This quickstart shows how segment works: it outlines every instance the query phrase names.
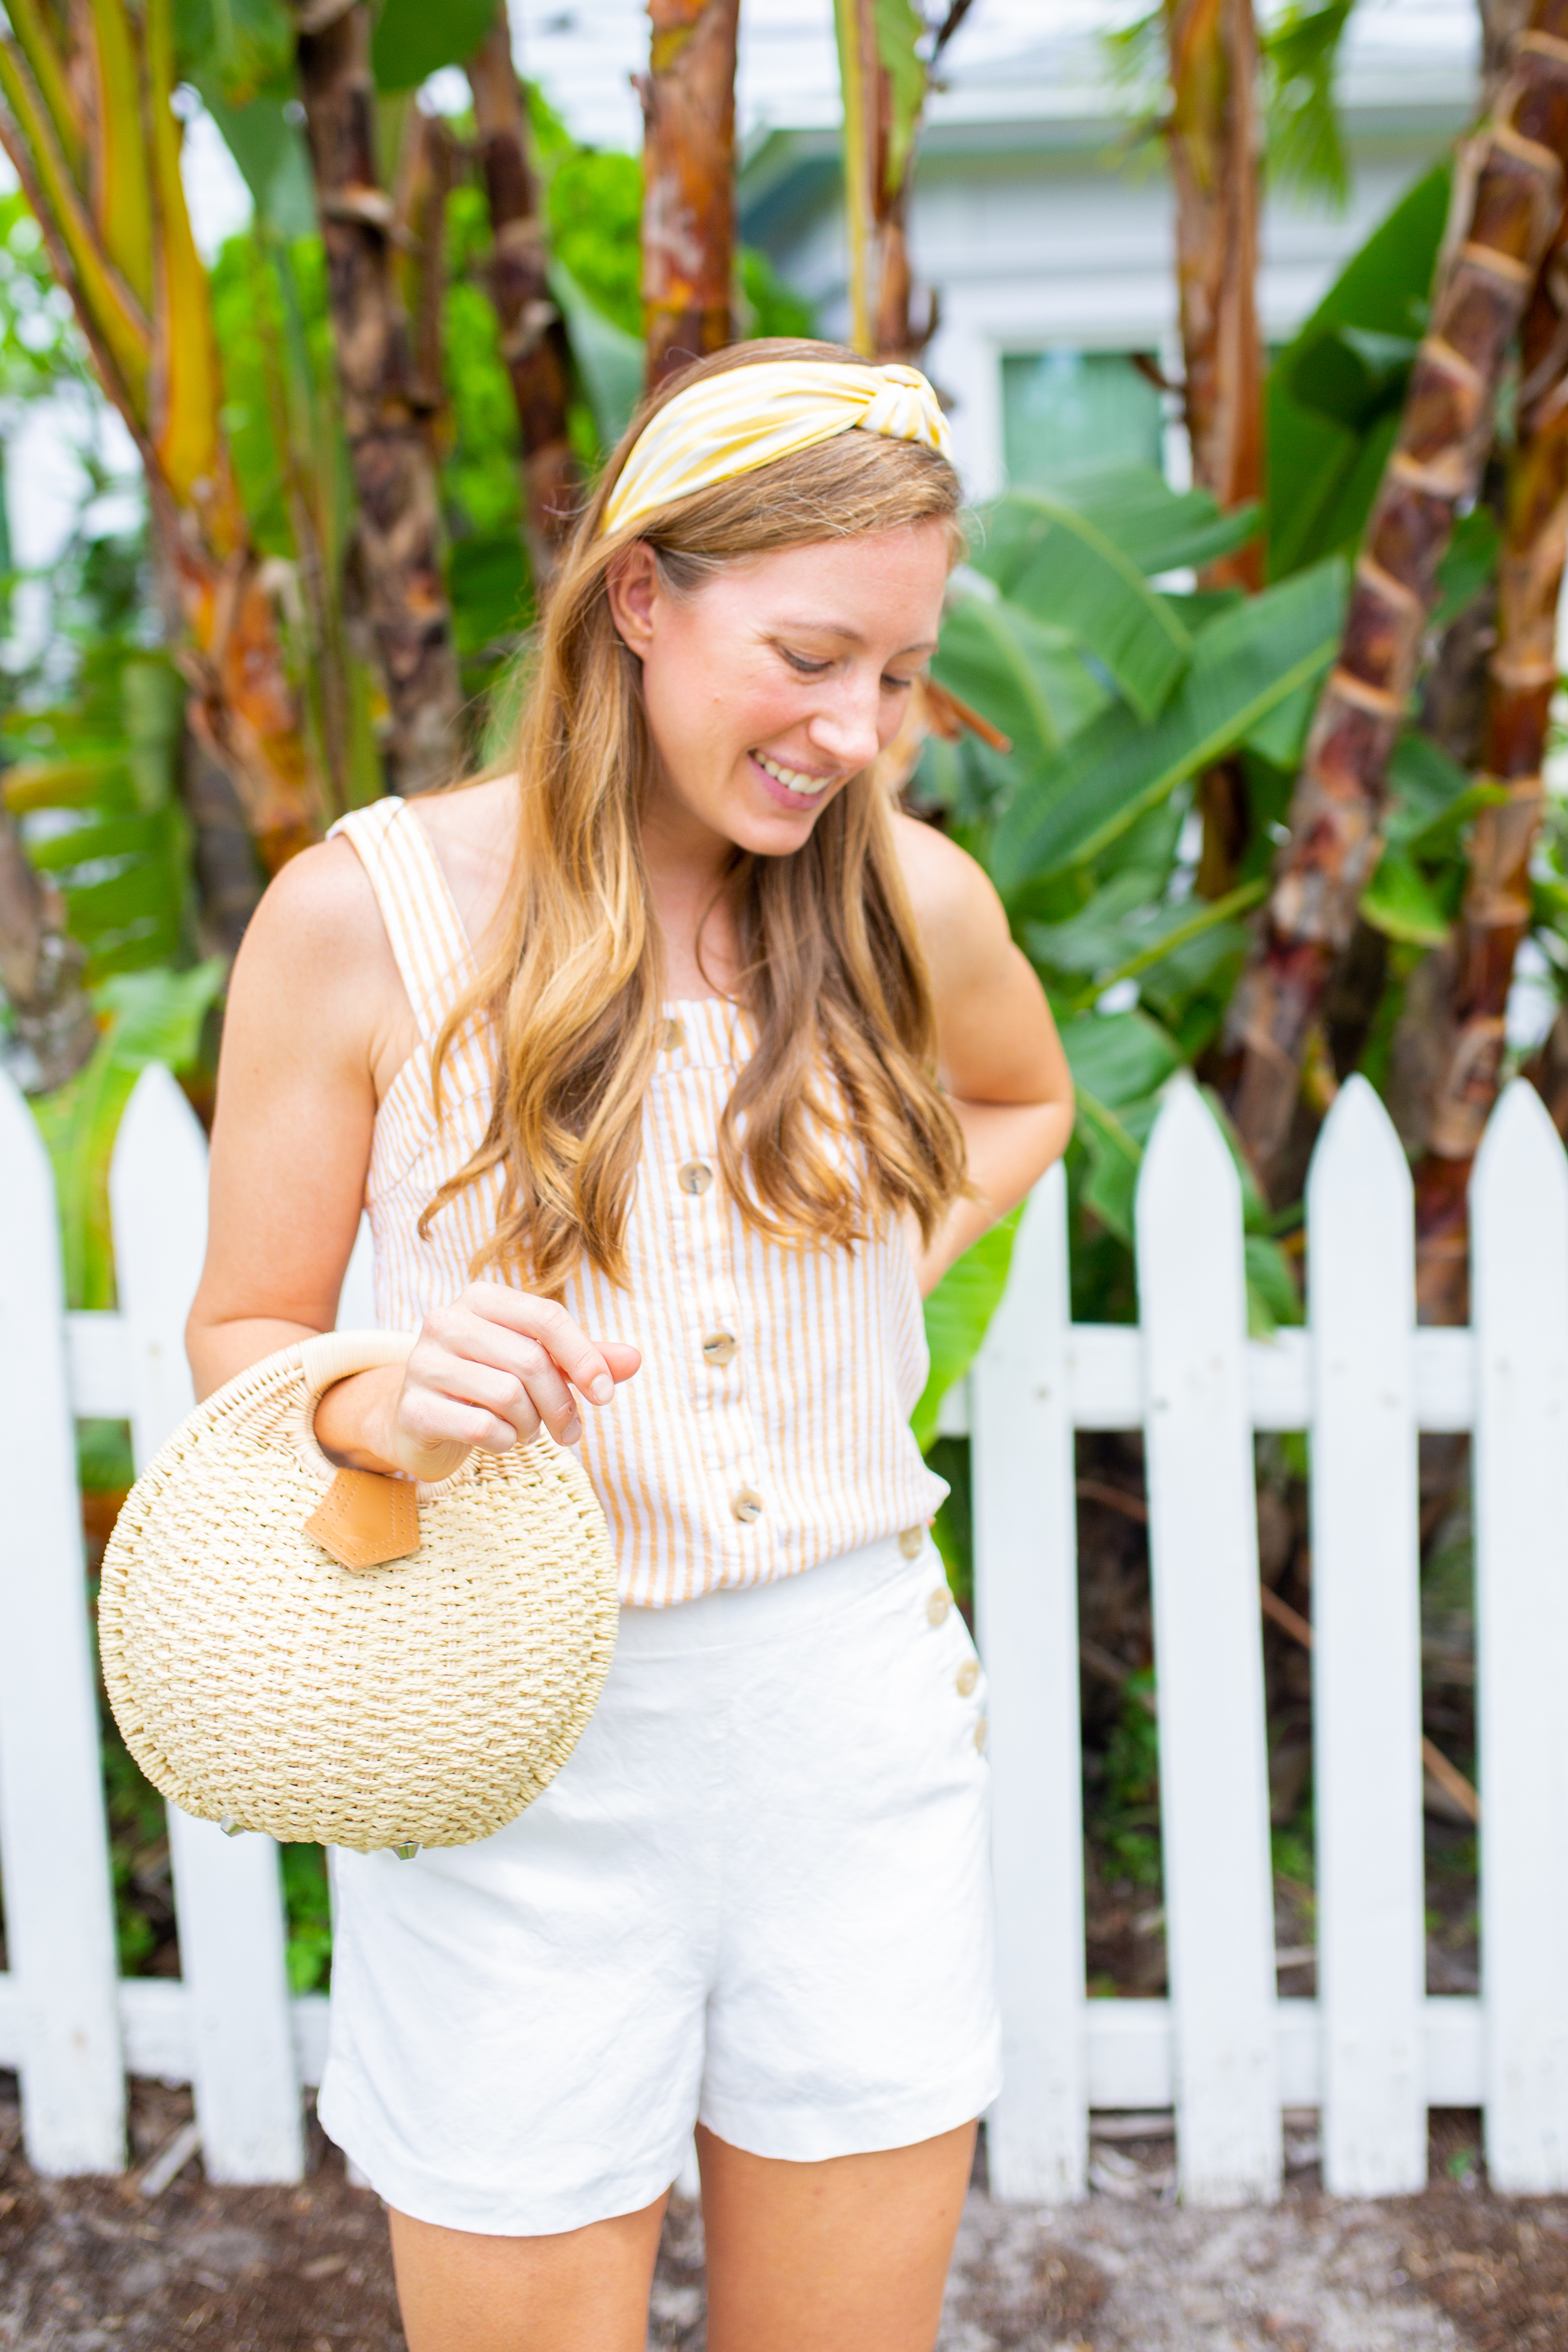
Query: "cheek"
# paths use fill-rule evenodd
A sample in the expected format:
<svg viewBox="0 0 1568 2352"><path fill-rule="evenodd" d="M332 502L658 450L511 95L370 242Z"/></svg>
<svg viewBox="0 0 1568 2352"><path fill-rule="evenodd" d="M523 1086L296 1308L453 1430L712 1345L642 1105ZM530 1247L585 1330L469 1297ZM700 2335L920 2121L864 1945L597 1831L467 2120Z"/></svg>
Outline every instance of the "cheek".
<svg viewBox="0 0 1568 2352"><path fill-rule="evenodd" d="M702 753L728 763L744 751L783 732L795 721L797 698L790 684L759 663L753 649L731 646L721 657L709 646L677 641L659 647L645 665L644 689L649 721L658 748L668 762Z"/></svg>

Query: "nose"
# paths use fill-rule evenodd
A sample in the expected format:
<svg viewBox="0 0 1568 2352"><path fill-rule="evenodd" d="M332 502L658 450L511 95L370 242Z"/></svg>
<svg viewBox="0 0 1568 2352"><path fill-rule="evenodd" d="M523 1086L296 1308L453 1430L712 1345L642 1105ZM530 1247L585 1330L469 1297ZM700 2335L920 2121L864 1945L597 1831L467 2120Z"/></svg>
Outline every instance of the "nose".
<svg viewBox="0 0 1568 2352"><path fill-rule="evenodd" d="M863 680L855 677L843 681L834 697L814 714L806 726L809 740L837 765L850 772L868 766L882 748L879 730L880 675Z"/></svg>

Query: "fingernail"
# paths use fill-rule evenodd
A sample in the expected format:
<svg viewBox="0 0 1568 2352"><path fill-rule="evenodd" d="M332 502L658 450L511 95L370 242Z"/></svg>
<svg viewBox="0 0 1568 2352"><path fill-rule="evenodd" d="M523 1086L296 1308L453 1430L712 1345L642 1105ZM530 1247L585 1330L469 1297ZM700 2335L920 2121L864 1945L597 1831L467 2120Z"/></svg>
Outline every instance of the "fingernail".
<svg viewBox="0 0 1568 2352"><path fill-rule="evenodd" d="M588 1394L596 1404L603 1404L610 1401L614 1393L614 1381L607 1373L602 1373L594 1379L589 1387Z"/></svg>
<svg viewBox="0 0 1568 2352"><path fill-rule="evenodd" d="M582 1423L574 1414L564 1425L561 1433L561 1442L566 1445L572 1445L579 1441L583 1433Z"/></svg>

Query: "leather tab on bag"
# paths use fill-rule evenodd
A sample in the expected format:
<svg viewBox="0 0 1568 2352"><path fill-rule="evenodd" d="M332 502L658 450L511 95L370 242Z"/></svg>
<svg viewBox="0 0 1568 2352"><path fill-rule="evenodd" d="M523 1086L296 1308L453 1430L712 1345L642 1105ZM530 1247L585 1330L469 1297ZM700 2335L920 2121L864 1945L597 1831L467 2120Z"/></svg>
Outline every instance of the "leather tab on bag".
<svg viewBox="0 0 1568 2352"><path fill-rule="evenodd" d="M418 1549L420 1542L416 1491L412 1483L359 1469L341 1468L315 1512L305 1523L305 1532L346 1568L363 1569L406 1558Z"/></svg>

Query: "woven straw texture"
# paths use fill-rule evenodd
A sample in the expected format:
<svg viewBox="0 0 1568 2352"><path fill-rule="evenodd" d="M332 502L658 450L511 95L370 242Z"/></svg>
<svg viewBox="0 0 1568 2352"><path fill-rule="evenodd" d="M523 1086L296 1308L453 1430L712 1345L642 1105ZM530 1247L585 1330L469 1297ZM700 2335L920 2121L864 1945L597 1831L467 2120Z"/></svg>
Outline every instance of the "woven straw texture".
<svg viewBox="0 0 1568 2352"><path fill-rule="evenodd" d="M410 1558L369 1570L346 1570L302 1531L334 1475L310 1434L315 1402L329 1380L407 1352L408 1339L346 1334L284 1350L243 1372L184 1421L131 1492L105 1556L98 1619L108 1696L130 1749L156 1788L187 1812L293 1841L337 1843L363 1853L402 1844L458 1845L487 1837L526 1808L566 1761L589 1719L609 1667L618 1619L616 1575L602 1510L576 1459L544 1437L503 1455L476 1452L452 1478L418 1489L421 1544Z"/></svg>

